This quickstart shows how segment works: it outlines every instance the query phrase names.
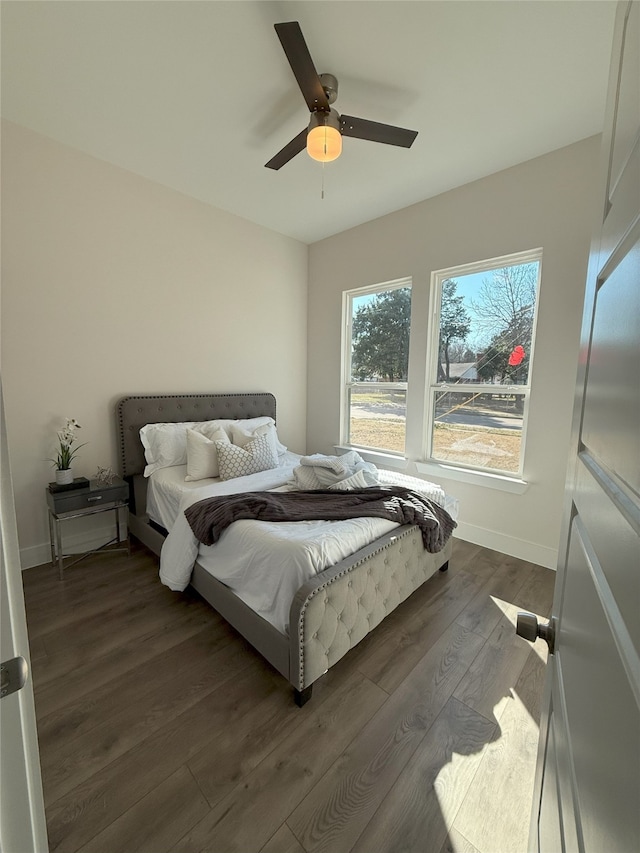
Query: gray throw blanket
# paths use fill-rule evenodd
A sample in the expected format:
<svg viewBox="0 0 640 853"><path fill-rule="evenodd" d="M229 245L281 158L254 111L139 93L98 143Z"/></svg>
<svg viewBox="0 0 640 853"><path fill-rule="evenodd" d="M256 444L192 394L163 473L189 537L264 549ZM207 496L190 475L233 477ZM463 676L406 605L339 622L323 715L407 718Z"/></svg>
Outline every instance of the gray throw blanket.
<svg viewBox="0 0 640 853"><path fill-rule="evenodd" d="M236 520L245 519L278 522L313 520L342 520L350 518L368 516L383 518L402 524L415 524L420 528L425 549L431 553L441 551L457 524L442 507L419 493L404 487L376 486L342 492L323 490L284 492L251 492L208 498L193 504L185 510L185 516L197 540L206 545L211 545L218 541L223 531Z"/></svg>

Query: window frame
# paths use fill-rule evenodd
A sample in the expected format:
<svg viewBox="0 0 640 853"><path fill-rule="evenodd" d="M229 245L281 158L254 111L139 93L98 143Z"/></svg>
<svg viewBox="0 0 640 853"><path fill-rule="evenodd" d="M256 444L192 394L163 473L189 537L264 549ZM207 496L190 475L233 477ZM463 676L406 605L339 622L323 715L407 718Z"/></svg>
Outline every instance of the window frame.
<svg viewBox="0 0 640 853"><path fill-rule="evenodd" d="M364 459L385 467L416 472L431 479L443 478L519 494L527 491L527 439L543 266L543 251L541 247L425 273L418 278L410 275L384 282L345 290L342 294L342 328L340 414L340 441L335 446L337 453L356 449ZM473 384L474 391L495 394L498 387L503 393L521 393L524 399L519 465L517 472L471 465L459 461L437 459L432 457L433 411L433 393L444 388L431 380L437 376L438 347L440 332L440 306L443 281L448 278L530 263L538 262L538 272L527 385ZM350 443L350 388L359 384L351 381L351 363L353 300L359 296L368 295L408 286L411 291L411 312L409 359L407 383L400 383L406 391L405 453ZM469 387L454 383L447 383L453 394ZM385 387L395 387L398 383L383 383ZM366 383L377 388L380 383Z"/></svg>
<svg viewBox="0 0 640 853"><path fill-rule="evenodd" d="M532 373L534 361L540 290L543 264L543 252L542 247L522 252L434 271L430 279L430 301L433 307L429 315L427 326L427 357L423 420L423 444L421 465L444 467L473 475L486 475L504 480L512 480L523 483L526 457L526 442L530 403ZM524 397L518 470L514 472L486 466L475 466L465 462L441 459L433 456L433 449L435 398L438 393L468 393L469 386L437 381L440 333L440 314L443 282L448 279L454 279L465 275L488 272L510 266L518 266L538 262L538 270L527 381L525 385L505 385L493 383L475 383L471 386L477 394L496 394L498 389L505 394L520 394Z"/></svg>
<svg viewBox="0 0 640 853"><path fill-rule="evenodd" d="M365 453L388 456L394 459L406 460L406 416L405 420L405 448L403 452L394 451L383 448L360 445L351 442L351 429L350 390L365 383L354 382L352 378L352 357L353 343L352 338L353 300L363 296L373 296L380 293L398 289L408 288L412 295L413 281L409 275L398 279L343 291L342 313L344 321L342 346L340 424L340 447L352 448ZM365 384L373 389L405 390L405 404L409 393L408 382L371 382Z"/></svg>

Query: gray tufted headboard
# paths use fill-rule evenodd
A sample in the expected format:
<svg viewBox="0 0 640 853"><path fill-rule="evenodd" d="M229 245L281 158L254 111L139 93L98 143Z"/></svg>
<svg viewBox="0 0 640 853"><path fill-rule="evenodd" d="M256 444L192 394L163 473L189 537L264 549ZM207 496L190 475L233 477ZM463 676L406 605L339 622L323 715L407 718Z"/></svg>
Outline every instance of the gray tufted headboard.
<svg viewBox="0 0 640 853"><path fill-rule="evenodd" d="M139 430L148 423L170 423L227 419L241 419L265 416L276 417L276 399L271 393L237 393L233 394L205 394L134 396L125 397L119 401L116 408L119 462L121 476L128 477L143 473L145 465L144 451L139 436Z"/></svg>

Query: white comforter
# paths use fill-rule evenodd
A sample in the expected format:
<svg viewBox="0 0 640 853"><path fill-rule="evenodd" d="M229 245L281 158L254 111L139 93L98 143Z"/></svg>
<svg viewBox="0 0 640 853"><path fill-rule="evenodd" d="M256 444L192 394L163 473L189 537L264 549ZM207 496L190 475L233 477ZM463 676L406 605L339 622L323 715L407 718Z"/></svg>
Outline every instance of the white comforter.
<svg viewBox="0 0 640 853"><path fill-rule="evenodd" d="M279 468L228 481L211 481L197 489L190 488L182 497L175 522L162 548L160 564L160 580L172 590L184 590L188 584L195 561L228 586L250 607L284 634L288 633L289 609L296 591L307 580L397 526L394 522L376 518L357 518L346 521L271 522L240 520L233 523L213 546L200 545L194 537L184 514L186 507L204 498L242 492L288 488L300 458L289 454ZM418 479L378 470L378 482L404 485L422 492L452 512L441 487Z"/></svg>

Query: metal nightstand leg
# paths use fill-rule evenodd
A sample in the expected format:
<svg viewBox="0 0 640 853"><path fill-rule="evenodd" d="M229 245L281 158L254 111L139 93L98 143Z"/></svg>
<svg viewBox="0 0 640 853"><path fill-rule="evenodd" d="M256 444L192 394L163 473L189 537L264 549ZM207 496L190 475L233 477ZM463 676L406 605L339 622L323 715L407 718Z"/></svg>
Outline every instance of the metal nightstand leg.
<svg viewBox="0 0 640 853"><path fill-rule="evenodd" d="M56 556L55 552L54 539L54 519L52 514L50 510L48 512L49 528L50 538L51 560L52 565L55 565Z"/></svg>
<svg viewBox="0 0 640 853"><path fill-rule="evenodd" d="M62 545L62 541L61 520L56 518L54 522L55 536L55 545L57 553L59 576L60 581L64 579L64 554Z"/></svg>
<svg viewBox="0 0 640 853"><path fill-rule="evenodd" d="M128 515L128 507L124 506L116 506L116 543L120 543L120 526L121 522L120 517L120 510L123 509ZM128 517L125 515L125 527L127 534L126 541L125 539L127 555L130 556L131 553L130 548L130 539L128 523Z"/></svg>

